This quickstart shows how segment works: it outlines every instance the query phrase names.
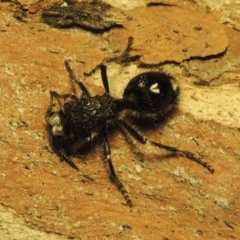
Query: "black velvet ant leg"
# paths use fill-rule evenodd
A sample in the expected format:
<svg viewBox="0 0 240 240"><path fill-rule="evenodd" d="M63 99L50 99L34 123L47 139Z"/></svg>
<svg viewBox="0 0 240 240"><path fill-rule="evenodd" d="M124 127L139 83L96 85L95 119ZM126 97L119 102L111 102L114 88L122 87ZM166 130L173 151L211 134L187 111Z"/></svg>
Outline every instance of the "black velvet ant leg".
<svg viewBox="0 0 240 240"><path fill-rule="evenodd" d="M101 76L104 88L107 93L110 93L109 88L109 86L107 74L107 67L105 65L101 65L100 68L101 72Z"/></svg>
<svg viewBox="0 0 240 240"><path fill-rule="evenodd" d="M173 147L156 142L152 141L148 141L152 144L159 147L172 152L176 154L181 154L187 158L192 160L196 162L206 168L210 173L214 173L214 170L211 165L210 165L206 162L201 159L202 158L197 157L192 153L188 151L181 150L175 147Z"/></svg>
<svg viewBox="0 0 240 240"><path fill-rule="evenodd" d="M114 169L111 159L111 154L110 145L108 140L107 131L106 133L106 129L104 126L103 133L103 139L105 154L106 155L105 162L109 171L109 176L110 178L118 188L126 201L127 205L131 207L132 206L132 202L129 196L127 191L124 186L118 178Z"/></svg>
<svg viewBox="0 0 240 240"><path fill-rule="evenodd" d="M132 136L140 142L144 144L145 144L148 142L158 147L166 150L171 152L175 154L180 154L187 158L192 160L196 162L206 168L210 173L214 173L214 170L211 165L201 159L202 158L197 157L192 153L188 151L181 150L175 147L170 146L166 145L156 142L149 140L145 137L143 136L139 133L132 127L123 120L121 119L119 119L119 121L126 129Z"/></svg>
<svg viewBox="0 0 240 240"><path fill-rule="evenodd" d="M77 85L85 95L90 96L90 95L86 87L76 76L70 65L70 60L65 60L65 66L69 74L71 81L73 90L75 95L78 96L81 94L79 93L77 88L76 85L77 83Z"/></svg>

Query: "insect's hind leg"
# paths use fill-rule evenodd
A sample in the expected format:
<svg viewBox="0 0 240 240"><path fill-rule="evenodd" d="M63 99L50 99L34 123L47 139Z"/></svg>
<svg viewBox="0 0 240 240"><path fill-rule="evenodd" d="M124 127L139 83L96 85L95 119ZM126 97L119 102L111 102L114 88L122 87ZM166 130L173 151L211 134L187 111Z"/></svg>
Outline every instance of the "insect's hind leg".
<svg viewBox="0 0 240 240"><path fill-rule="evenodd" d="M132 207L132 202L124 186L118 178L114 169L114 167L111 160L111 154L110 145L108 140L107 131L106 133L106 129L104 126L103 133L103 139L105 154L106 155L105 162L107 166L109 171L109 175L110 179L114 182L122 194L125 199L128 206Z"/></svg>
<svg viewBox="0 0 240 240"><path fill-rule="evenodd" d="M169 151L173 152L175 154L181 154L187 158L192 160L196 162L206 168L210 173L214 173L214 170L211 165L204 161L199 157L197 157L191 152L178 149L178 148L166 145L156 142L152 141L148 141L152 144L160 148L162 148Z"/></svg>
<svg viewBox="0 0 240 240"><path fill-rule="evenodd" d="M204 161L199 157L195 156L195 154L191 153L191 152L178 149L178 148L166 145L156 142L149 140L145 137L143 136L139 133L132 127L123 120L122 119L118 119L119 123L122 124L125 129L136 139L140 142L144 144L145 144L148 142L158 147L166 150L171 152L175 154L180 154L187 158L196 162L206 168L210 173L214 173L214 170L211 165Z"/></svg>

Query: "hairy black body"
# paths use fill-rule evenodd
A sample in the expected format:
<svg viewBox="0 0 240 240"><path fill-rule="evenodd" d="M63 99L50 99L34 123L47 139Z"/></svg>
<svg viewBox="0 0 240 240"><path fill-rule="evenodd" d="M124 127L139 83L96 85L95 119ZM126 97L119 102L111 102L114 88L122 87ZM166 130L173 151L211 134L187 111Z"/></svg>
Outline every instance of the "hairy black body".
<svg viewBox="0 0 240 240"><path fill-rule="evenodd" d="M138 75L131 80L128 84L121 99L114 98L110 95L105 65L101 66L102 81L106 92L102 95L92 97L82 82L77 79L70 66L69 60L65 64L71 79L73 94L69 94L61 95L54 91L50 91L50 103L47 111L46 118L48 125L51 138L52 147L59 157L65 161L78 171L78 168L70 157L76 155L95 139L98 138L102 139L105 155L105 162L109 170L110 179L117 185L129 206L133 205L126 190L117 176L112 163L110 145L108 139L108 127L111 122L118 124L135 139L144 144L149 143L158 147L169 151L175 154L180 154L200 164L206 168L212 173L214 172L213 168L205 162L199 157L188 151L184 151L177 148L149 140L137 131L135 127L130 123L129 118L139 118L137 119L150 118L157 122L162 119L167 118L174 109L178 101L179 88L174 89L172 83L172 77L164 73L156 72L146 72Z"/></svg>

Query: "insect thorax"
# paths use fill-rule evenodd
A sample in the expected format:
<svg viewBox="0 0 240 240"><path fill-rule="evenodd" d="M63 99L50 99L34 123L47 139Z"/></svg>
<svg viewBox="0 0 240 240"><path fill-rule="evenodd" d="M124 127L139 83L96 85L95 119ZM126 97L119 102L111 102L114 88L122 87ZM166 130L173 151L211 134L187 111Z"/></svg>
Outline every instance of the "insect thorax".
<svg viewBox="0 0 240 240"><path fill-rule="evenodd" d="M116 109L117 107L116 100L108 94L103 94L105 95L92 97L87 96L65 103L64 108L64 112L68 125L71 126L72 131L76 132L83 131L96 131L102 127L104 123L117 117L118 112Z"/></svg>

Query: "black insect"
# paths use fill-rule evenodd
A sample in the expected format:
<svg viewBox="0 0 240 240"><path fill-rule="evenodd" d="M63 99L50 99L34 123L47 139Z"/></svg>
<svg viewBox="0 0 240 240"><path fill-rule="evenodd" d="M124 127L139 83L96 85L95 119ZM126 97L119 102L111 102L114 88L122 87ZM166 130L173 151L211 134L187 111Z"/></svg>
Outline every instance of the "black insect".
<svg viewBox="0 0 240 240"><path fill-rule="evenodd" d="M110 95L106 70L106 66L101 65L101 75L103 84L105 91L104 95L91 97L87 89L83 83L78 80L70 66L70 62L66 60L65 64L66 68L69 73L72 85L73 94L69 94L61 95L54 91L50 91L50 102L46 116L46 121L48 125L53 149L58 155L63 160L77 170L78 168L70 157L78 155L80 151L92 143L94 139L102 139L105 155L105 162L109 170L109 174L111 179L119 189L126 201L127 205L132 206L132 202L125 188L117 176L112 163L111 158L110 144L108 138L108 130L111 123L117 124L121 127L131 136L143 144L149 143L158 147L162 148L175 154L179 154L200 164L212 173L215 171L209 164L189 151L184 151L177 148L149 140L144 136L138 132L129 119L134 118L149 118L159 120L167 116L172 112L176 105L178 100L179 88L173 89L172 77L164 73L156 72L147 72L139 74L130 80L124 92L122 100L115 98Z"/></svg>

